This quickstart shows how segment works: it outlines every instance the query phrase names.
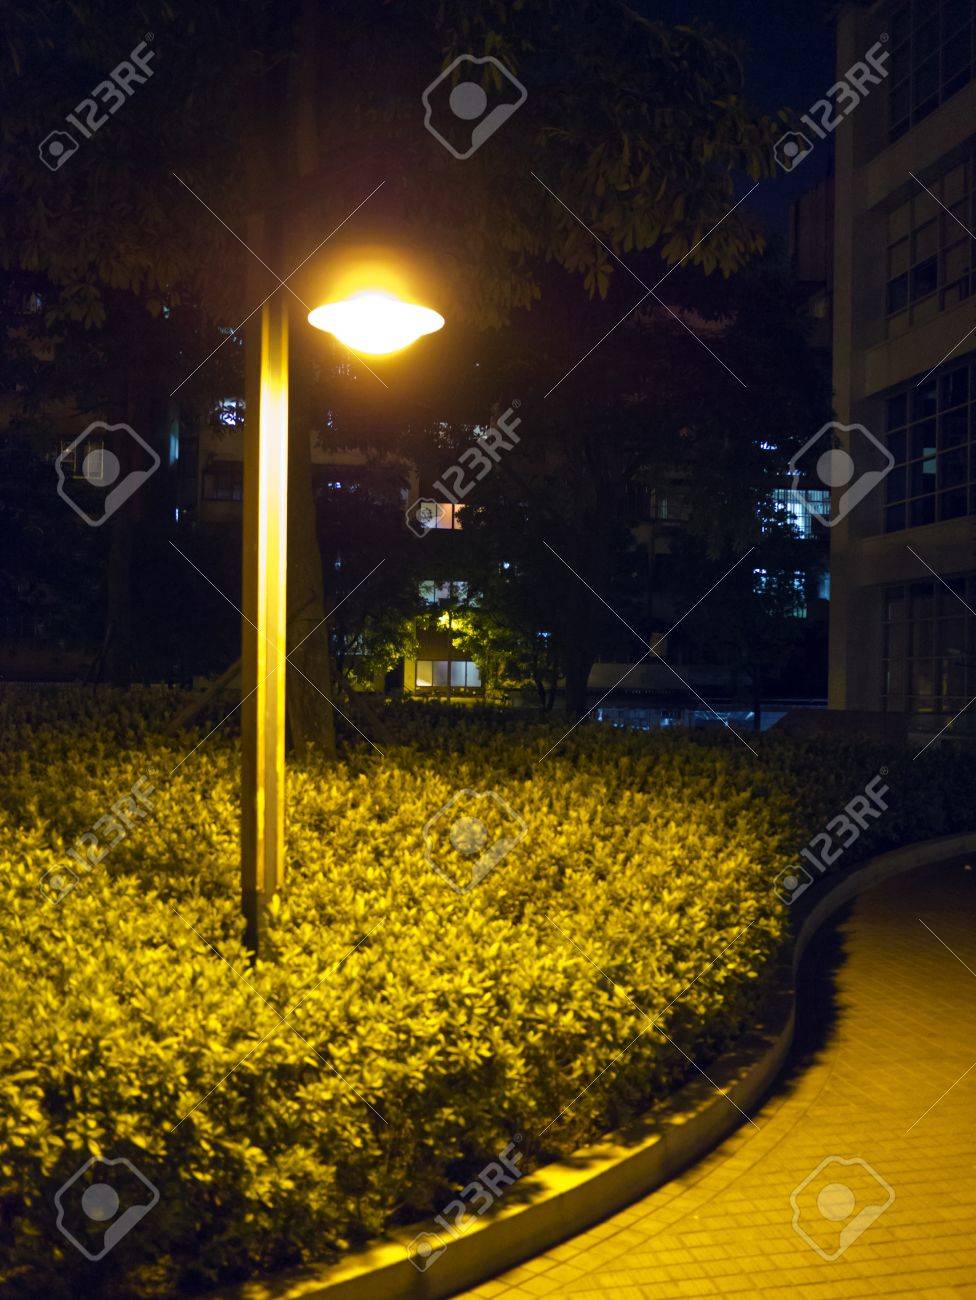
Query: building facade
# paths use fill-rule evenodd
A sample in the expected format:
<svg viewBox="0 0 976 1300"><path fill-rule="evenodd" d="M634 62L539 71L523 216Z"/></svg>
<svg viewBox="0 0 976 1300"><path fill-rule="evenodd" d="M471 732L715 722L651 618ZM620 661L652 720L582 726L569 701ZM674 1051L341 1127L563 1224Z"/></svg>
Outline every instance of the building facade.
<svg viewBox="0 0 976 1300"><path fill-rule="evenodd" d="M879 39L888 54L886 79L858 104L836 133L833 305L833 368L837 419L846 426L863 426L880 444L880 482L831 529L830 707L872 715L880 726L934 737L976 697L976 333L976 2L972 0L899 0L878 6L844 6L837 22L837 75L839 80ZM958 717L951 734L973 729L971 717Z"/></svg>

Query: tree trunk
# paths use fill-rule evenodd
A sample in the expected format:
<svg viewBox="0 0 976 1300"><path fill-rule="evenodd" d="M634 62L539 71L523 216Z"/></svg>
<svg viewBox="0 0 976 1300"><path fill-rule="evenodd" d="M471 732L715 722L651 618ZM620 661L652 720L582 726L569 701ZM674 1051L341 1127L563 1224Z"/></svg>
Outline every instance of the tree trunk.
<svg viewBox="0 0 976 1300"><path fill-rule="evenodd" d="M290 427L289 463L288 584L288 647L290 660L287 670L287 718L292 745L300 754L314 747L334 761L336 752L332 673L329 652L329 629L325 617L321 550L318 542L311 472L311 444L303 410L293 412Z"/></svg>
<svg viewBox="0 0 976 1300"><path fill-rule="evenodd" d="M751 675L752 683L753 731L757 733L761 731L762 711L762 673L758 668L754 668Z"/></svg>
<svg viewBox="0 0 976 1300"><path fill-rule="evenodd" d="M587 689L588 678L594 662L592 655L582 646L573 645L568 649L565 679L565 701L567 715L574 720L579 718L586 712L588 696Z"/></svg>

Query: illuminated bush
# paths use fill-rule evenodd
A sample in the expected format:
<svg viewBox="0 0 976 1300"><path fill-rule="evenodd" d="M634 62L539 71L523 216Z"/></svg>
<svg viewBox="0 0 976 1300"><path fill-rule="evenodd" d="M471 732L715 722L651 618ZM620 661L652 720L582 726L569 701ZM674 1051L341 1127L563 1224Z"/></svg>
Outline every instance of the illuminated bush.
<svg viewBox="0 0 976 1300"><path fill-rule="evenodd" d="M335 770L312 763L290 773L287 884L270 922L271 961L249 968L238 917L238 748L224 728L176 767L201 736L162 740L157 726L179 706L172 694L148 691L108 715L77 694L32 704L33 729L16 707L2 710L4 894L0 941L0 1254L10 1287L24 1295L69 1296L90 1286L91 1266L54 1228L53 1194L90 1154L127 1155L160 1190L160 1204L98 1267L106 1295L168 1295L335 1254L389 1224L432 1212L517 1134L534 1160L568 1152L680 1085L692 1068L650 1019L701 1065L755 1020L789 921L769 885L811 835L887 760L870 746L825 749L764 739L759 760L728 737L633 736L581 727L542 760L561 733L508 716L407 708L390 714L394 740L384 759L358 752ZM524 835L474 889L458 894L426 855L424 825L463 788L495 791L524 825ZM871 848L972 825L972 769L932 752L916 764L891 762L892 812L864 835ZM68 861L64 851L151 767L158 790L152 812L58 903L43 897L38 880Z"/></svg>

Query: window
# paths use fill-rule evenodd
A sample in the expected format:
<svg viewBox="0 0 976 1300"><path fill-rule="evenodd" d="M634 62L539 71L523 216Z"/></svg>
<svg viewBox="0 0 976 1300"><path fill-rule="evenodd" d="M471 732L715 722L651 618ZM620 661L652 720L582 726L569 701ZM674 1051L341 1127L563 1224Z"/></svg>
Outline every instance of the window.
<svg viewBox="0 0 976 1300"><path fill-rule="evenodd" d="M798 537L812 538L814 534L814 511L825 517L830 518L830 489L790 489L774 489L772 493L773 510L780 519L789 524Z"/></svg>
<svg viewBox="0 0 976 1300"><path fill-rule="evenodd" d="M203 477L203 499L213 501L242 501L243 491L243 463L239 461L212 461L205 470Z"/></svg>
<svg viewBox="0 0 976 1300"><path fill-rule="evenodd" d="M946 583L931 581L889 587L884 594L884 707L889 710L956 714L976 695L976 618L965 607L976 608L976 574L963 577L946 579Z"/></svg>
<svg viewBox="0 0 976 1300"><path fill-rule="evenodd" d="M455 504L444 502L431 503L435 508L431 513L433 517L427 515L423 516L427 530L435 529L440 530L458 530L462 528L461 513L465 507L461 504Z"/></svg>
<svg viewBox="0 0 976 1300"><path fill-rule="evenodd" d="M243 400L232 398L222 398L215 403L213 415L213 421L216 425L233 428L242 426L244 421L245 404Z"/></svg>
<svg viewBox="0 0 976 1300"><path fill-rule="evenodd" d="M891 60L889 76L889 140L894 141L965 85L972 76L973 58L974 0L911 0L893 6L889 25Z"/></svg>
<svg viewBox="0 0 976 1300"><path fill-rule="evenodd" d="M94 486L102 486L105 470L104 456L105 444L103 439L92 437L69 450L71 443L63 440L59 447L58 460L64 472L75 478L83 478Z"/></svg>
<svg viewBox="0 0 976 1300"><path fill-rule="evenodd" d="M886 400L886 442L896 462L885 479L885 531L890 532L956 518L973 512L976 501L976 489L973 485L973 407L976 396L976 362L968 361L944 370L917 387L913 380Z"/></svg>
<svg viewBox="0 0 976 1300"><path fill-rule="evenodd" d="M925 182L933 194L921 190L887 217L886 313L888 337L892 337L969 298L976 284L976 242L970 236L976 217L976 175L972 155L937 177Z"/></svg>
<svg viewBox="0 0 976 1300"><path fill-rule="evenodd" d="M480 672L476 664L470 661L428 660L416 660L415 685L417 689L461 689L470 690L481 687Z"/></svg>
<svg viewBox="0 0 976 1300"><path fill-rule="evenodd" d="M467 600L469 588L467 582L446 582L438 583L432 580L428 580L420 583L419 594L426 603L431 605L449 601L460 602Z"/></svg>
<svg viewBox="0 0 976 1300"><path fill-rule="evenodd" d="M761 595L767 595L772 602L779 601L783 602L782 612L798 618L805 618L807 614L805 571L799 570L789 573L771 573L764 568L755 568L753 572L755 580L755 591Z"/></svg>

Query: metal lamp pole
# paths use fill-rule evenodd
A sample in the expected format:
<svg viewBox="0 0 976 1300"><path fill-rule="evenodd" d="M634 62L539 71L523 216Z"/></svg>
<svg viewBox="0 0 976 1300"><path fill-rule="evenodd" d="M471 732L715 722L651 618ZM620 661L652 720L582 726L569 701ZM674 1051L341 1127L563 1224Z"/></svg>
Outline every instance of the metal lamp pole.
<svg viewBox="0 0 976 1300"><path fill-rule="evenodd" d="M284 881L285 733L287 598L288 374L288 294L280 287L261 309L260 348L248 347L246 384L243 527L241 882L246 942L255 958L261 953L266 903Z"/></svg>

